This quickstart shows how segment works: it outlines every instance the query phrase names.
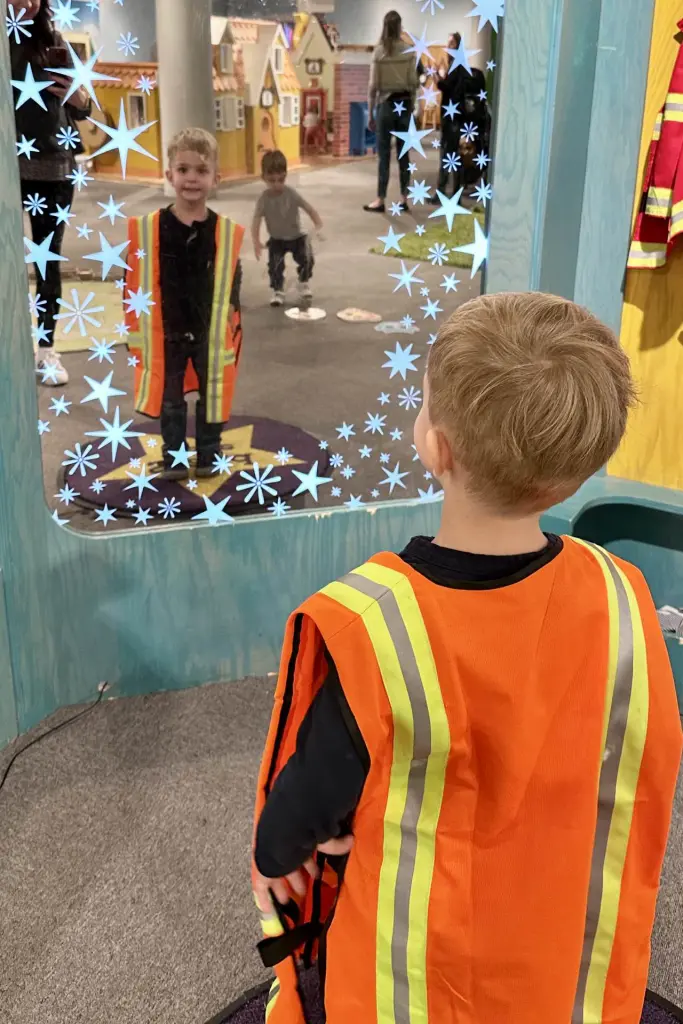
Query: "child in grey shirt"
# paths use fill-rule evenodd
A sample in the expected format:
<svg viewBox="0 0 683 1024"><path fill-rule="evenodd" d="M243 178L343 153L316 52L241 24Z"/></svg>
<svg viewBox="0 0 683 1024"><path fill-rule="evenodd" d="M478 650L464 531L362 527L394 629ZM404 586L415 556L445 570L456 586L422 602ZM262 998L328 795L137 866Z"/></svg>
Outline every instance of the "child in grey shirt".
<svg viewBox="0 0 683 1024"><path fill-rule="evenodd" d="M271 305L275 307L284 305L284 280L285 260L287 253L291 253L297 266L301 299L310 302L312 295L310 285L314 264L313 252L309 237L302 229L300 210L305 210L319 232L322 227L322 221L316 210L294 189L286 185L288 167L285 155L279 151L272 151L265 154L262 161L262 176L267 187L258 200L252 226L252 236L256 257L259 261L264 248L261 242L261 223L265 219L270 238L268 242L270 284L273 291Z"/></svg>

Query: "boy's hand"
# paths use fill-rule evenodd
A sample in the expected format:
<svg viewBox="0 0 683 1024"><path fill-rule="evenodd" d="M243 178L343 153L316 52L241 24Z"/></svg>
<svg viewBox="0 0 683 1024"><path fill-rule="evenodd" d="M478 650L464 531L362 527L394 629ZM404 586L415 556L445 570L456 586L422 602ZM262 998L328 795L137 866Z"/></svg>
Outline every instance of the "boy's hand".
<svg viewBox="0 0 683 1024"><path fill-rule="evenodd" d="M312 879L318 878L318 870L315 861L312 857L299 869L286 877L275 879L266 878L257 872L253 884L256 901L260 911L267 914L275 912L271 892L275 897L280 905L285 906L290 900L291 892L299 896L305 896L308 884L308 876ZM318 852L332 856L343 856L349 853L353 845L354 840L352 834L338 839L334 839L318 847Z"/></svg>

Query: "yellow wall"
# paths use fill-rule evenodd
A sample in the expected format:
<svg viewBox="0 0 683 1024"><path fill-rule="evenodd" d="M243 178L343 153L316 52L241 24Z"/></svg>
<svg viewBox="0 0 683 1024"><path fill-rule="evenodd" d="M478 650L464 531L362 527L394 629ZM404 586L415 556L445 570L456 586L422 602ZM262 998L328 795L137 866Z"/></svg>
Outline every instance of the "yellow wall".
<svg viewBox="0 0 683 1024"><path fill-rule="evenodd" d="M283 128L276 124L276 140L278 147L285 155L290 165L296 165L300 163L300 127L298 126L287 128Z"/></svg>
<svg viewBox="0 0 683 1024"><path fill-rule="evenodd" d="M641 394L642 404L632 415L625 441L608 468L609 474L645 483L683 489L683 458L681 454L681 409L683 405L683 246L680 242L665 267L660 269L628 271L621 334L622 343L629 354ZM640 158L640 173L634 207L636 211L642 192L642 178L657 114L665 101L679 46L675 38L681 11L680 0L657 0Z"/></svg>
<svg viewBox="0 0 683 1024"><path fill-rule="evenodd" d="M153 90L150 96L146 97L147 121L158 122L136 138L139 144L150 153L158 158L158 162L133 151L128 152L126 177L137 177L161 179L163 175L161 156L161 136L159 120L159 105L158 90ZM127 121L129 116L127 102L127 95L129 90L116 88L96 88L95 91L103 112L107 111L111 116L115 125L119 124L121 99L123 98ZM96 171L108 176L121 176L121 166L118 152L114 151L96 159L94 163ZM92 115L95 120L105 120L95 108Z"/></svg>
<svg viewBox="0 0 683 1024"><path fill-rule="evenodd" d="M226 132L217 131L216 136L219 149L219 167L221 175L226 177L246 174L248 169L247 164L247 133L245 129Z"/></svg>

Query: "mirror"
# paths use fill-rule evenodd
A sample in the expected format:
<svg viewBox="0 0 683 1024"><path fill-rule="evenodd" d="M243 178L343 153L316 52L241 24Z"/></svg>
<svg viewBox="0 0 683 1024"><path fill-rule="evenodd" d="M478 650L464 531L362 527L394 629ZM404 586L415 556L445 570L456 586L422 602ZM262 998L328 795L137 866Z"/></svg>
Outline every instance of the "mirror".
<svg viewBox="0 0 683 1024"><path fill-rule="evenodd" d="M352 509L396 499L440 500L439 488L417 461L411 439L430 342L455 306L480 293L488 248L487 218L491 202L491 119L502 2L477 2L467 16L454 0L404 0L393 13L377 2L300 0L287 15L275 1L235 15L235 4L167 0L140 0L18 0L7 8L29 282L46 499L58 524L91 531L198 522L221 524L249 515L284 516L296 510L345 506ZM175 133L191 126L211 131L211 150L185 138L169 165L168 146Z"/></svg>

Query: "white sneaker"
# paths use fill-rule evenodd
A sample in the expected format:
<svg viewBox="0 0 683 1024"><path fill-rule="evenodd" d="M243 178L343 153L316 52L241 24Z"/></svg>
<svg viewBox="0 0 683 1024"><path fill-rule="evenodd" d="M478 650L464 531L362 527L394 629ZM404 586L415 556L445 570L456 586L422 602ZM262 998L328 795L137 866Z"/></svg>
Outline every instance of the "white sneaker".
<svg viewBox="0 0 683 1024"><path fill-rule="evenodd" d="M48 348L37 348L35 354L35 365L36 373L41 374L41 383L47 386L54 387L65 385L69 382L69 376L61 361L59 354L52 349Z"/></svg>
<svg viewBox="0 0 683 1024"><path fill-rule="evenodd" d="M278 291L274 291L273 294L270 305L273 307L280 307L284 305L285 300L285 296L283 292Z"/></svg>

